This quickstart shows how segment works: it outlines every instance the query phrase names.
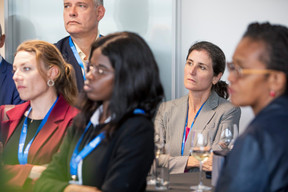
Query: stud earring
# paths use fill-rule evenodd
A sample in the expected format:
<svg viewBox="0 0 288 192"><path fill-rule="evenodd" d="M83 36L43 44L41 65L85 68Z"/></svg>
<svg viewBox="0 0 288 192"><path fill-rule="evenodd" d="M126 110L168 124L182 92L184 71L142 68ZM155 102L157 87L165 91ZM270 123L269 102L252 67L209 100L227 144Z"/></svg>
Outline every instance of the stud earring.
<svg viewBox="0 0 288 192"><path fill-rule="evenodd" d="M271 97L275 97L276 95L275 91L271 90L269 94Z"/></svg>

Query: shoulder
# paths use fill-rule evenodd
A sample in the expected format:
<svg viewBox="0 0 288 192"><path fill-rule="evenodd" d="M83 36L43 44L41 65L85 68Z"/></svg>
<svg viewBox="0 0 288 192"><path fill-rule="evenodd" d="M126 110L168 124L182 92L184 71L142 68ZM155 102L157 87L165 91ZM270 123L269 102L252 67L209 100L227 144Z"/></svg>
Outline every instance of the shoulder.
<svg viewBox="0 0 288 192"><path fill-rule="evenodd" d="M143 115L133 115L127 119L120 125L118 130L119 130L124 134L132 134L130 133L137 135L135 134L141 133L141 134L150 132L150 133L154 134L154 126L152 121L145 116Z"/></svg>
<svg viewBox="0 0 288 192"><path fill-rule="evenodd" d="M211 106L213 106L215 103L215 111L224 113L229 114L233 113L234 114L238 114L239 116L241 115L241 111L240 107L234 106L230 101L219 96L218 95L215 91L212 96L208 99L213 101L212 102Z"/></svg>
<svg viewBox="0 0 288 192"><path fill-rule="evenodd" d="M172 100L164 102L162 102L159 108L159 110L169 111L170 110L175 109L175 107L180 108L183 106L187 106L188 99L188 95L184 95L186 96L183 96L179 98Z"/></svg>
<svg viewBox="0 0 288 192"><path fill-rule="evenodd" d="M57 43L53 44L62 52L62 51L65 47L69 45L69 37L71 36L67 36L65 37L62 39L60 39Z"/></svg>

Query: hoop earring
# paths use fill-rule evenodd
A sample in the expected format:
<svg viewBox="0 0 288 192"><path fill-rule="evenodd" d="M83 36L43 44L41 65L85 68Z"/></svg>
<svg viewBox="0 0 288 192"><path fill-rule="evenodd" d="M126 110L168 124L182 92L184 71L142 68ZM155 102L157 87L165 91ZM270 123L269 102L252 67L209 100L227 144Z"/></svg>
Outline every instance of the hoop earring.
<svg viewBox="0 0 288 192"><path fill-rule="evenodd" d="M47 85L50 87L54 86L54 84L55 84L53 80L49 79L47 82Z"/></svg>
<svg viewBox="0 0 288 192"><path fill-rule="evenodd" d="M274 98L276 95L275 91L271 90L269 93L270 96Z"/></svg>

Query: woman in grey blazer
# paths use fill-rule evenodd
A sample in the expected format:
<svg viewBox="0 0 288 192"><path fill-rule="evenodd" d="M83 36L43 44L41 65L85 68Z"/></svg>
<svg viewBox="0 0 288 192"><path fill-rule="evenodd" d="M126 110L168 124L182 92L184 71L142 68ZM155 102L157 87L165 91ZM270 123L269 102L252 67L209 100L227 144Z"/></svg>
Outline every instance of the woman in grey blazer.
<svg viewBox="0 0 288 192"><path fill-rule="evenodd" d="M184 85L189 90L189 94L177 99L162 103L159 108L154 122L156 135L161 130L163 133L163 141L168 154L162 155L159 160L162 166L167 166L169 161L170 173L182 173L185 171L199 166L199 161L189 155L191 139L190 130L194 130L209 134L213 150L220 150L218 143L220 139L221 130L234 124L238 125L241 112L239 107L234 107L227 99L229 96L226 83L220 80L225 70L225 56L222 50L217 46L209 42L203 41L195 44L189 49L184 70ZM211 168L212 162L212 157L203 164ZM186 138L183 146L182 143L184 137Z"/></svg>

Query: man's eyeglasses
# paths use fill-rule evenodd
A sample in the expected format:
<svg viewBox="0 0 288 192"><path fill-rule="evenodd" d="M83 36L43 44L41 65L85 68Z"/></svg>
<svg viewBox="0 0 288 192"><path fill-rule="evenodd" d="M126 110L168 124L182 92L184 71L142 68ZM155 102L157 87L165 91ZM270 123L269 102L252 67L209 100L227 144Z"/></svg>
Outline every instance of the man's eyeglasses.
<svg viewBox="0 0 288 192"><path fill-rule="evenodd" d="M274 71L275 70L267 69L244 69L239 66L233 64L235 63L232 62L227 62L228 71L231 73L233 73L237 78L241 77L245 75L252 74L268 74Z"/></svg>
<svg viewBox="0 0 288 192"><path fill-rule="evenodd" d="M113 72L108 70L104 67L98 66L97 66L89 64L87 66L87 73L91 71L91 73L95 76L102 76L108 74Z"/></svg>

